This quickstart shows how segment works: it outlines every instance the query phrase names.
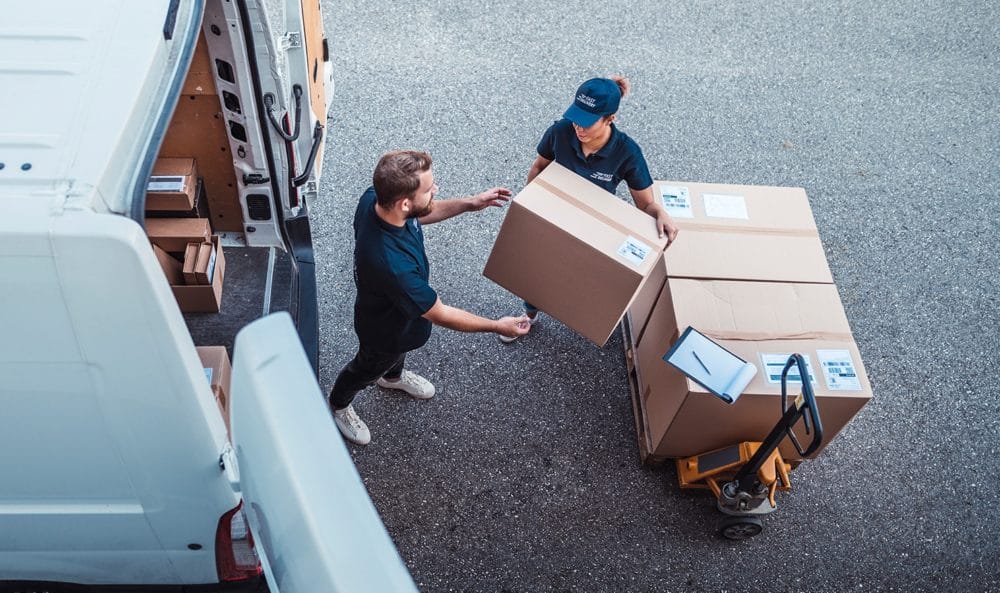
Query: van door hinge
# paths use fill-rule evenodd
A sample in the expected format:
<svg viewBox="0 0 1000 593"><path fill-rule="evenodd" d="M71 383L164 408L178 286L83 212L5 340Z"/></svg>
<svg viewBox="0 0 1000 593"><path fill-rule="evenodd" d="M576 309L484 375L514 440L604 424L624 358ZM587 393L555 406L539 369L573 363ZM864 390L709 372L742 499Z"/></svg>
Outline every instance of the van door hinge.
<svg viewBox="0 0 1000 593"><path fill-rule="evenodd" d="M295 48L302 48L301 37L301 32L286 32L282 37L282 44L284 49Z"/></svg>

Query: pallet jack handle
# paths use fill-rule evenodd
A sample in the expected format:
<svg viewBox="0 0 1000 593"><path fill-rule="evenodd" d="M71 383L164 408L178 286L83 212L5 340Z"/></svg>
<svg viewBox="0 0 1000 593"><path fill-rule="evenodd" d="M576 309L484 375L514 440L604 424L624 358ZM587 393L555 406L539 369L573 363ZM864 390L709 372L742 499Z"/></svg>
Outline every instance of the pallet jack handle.
<svg viewBox="0 0 1000 593"><path fill-rule="evenodd" d="M750 492L757 477L758 472L785 437L789 437L799 454L806 457L816 451L823 442L823 430L818 408L806 365L802 356L796 353L790 356L783 369L781 380L782 389L781 396L782 417L751 458L739 471L733 480L741 491ZM797 365L799 375L802 379L802 392L793 402L792 406L787 406L787 375L792 365ZM806 434L813 433L813 437L808 447L803 449L792 429L801 417L804 421Z"/></svg>

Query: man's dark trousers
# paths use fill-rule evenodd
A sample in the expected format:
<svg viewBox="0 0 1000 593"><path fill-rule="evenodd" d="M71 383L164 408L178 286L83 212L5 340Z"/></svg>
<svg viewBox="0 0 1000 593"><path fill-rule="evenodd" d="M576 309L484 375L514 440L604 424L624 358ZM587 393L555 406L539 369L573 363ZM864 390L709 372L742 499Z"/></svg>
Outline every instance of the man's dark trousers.
<svg viewBox="0 0 1000 593"><path fill-rule="evenodd" d="M381 378L393 381L400 379L404 364L406 353L388 353L371 351L362 346L356 355L344 368L338 376L330 394L330 402L333 408L337 410L345 408L352 402L358 392L371 385Z"/></svg>

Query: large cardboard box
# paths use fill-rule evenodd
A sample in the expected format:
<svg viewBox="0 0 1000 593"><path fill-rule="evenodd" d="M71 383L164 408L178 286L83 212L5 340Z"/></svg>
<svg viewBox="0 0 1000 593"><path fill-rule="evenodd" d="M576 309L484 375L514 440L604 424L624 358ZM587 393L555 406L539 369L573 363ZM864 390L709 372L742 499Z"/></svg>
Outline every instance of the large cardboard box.
<svg viewBox="0 0 1000 593"><path fill-rule="evenodd" d="M780 371L789 354L797 352L808 358L824 431L824 448L872 397L872 391L835 286L828 284L811 284L717 281L670 278L652 312L635 354L642 414L649 452L662 457L682 457L702 453L746 440L763 440L780 417ZM681 332L691 325L735 354L757 366L758 374L734 404L727 404L661 360ZM789 460L801 459L790 443L782 443L781 452ZM797 394L801 387L790 383L790 393ZM800 443L809 440L800 434Z"/></svg>
<svg viewBox="0 0 1000 593"><path fill-rule="evenodd" d="M654 268L668 239L658 237L654 219L558 164L552 163L520 192L511 203L484 271L485 276L599 345L605 343Z"/></svg>
<svg viewBox="0 0 1000 593"><path fill-rule="evenodd" d="M229 397L231 378L231 365L227 350L224 346L208 346L204 347L196 347L212 391L224 420L228 432L230 427L229 411L230 403Z"/></svg>
<svg viewBox="0 0 1000 593"><path fill-rule="evenodd" d="M690 278L829 283L833 280L804 188L691 183L668 181L656 181L653 188L655 197L661 200L681 231L677 239L666 252L666 267L669 276Z"/></svg>
<svg viewBox="0 0 1000 593"><path fill-rule="evenodd" d="M223 250L218 236L212 236L210 242L215 248L216 256L214 270L210 284L188 285L172 285L171 287L181 311L189 313L215 313L219 311L221 302L225 268L225 259Z"/></svg>
<svg viewBox="0 0 1000 593"><path fill-rule="evenodd" d="M145 209L153 211L178 211L185 212L193 210L195 205L197 186L197 168L196 161L192 158L158 158L154 165L152 173L147 185Z"/></svg>
<svg viewBox="0 0 1000 593"><path fill-rule="evenodd" d="M199 243L208 242L212 236L209 220L200 218L159 218L145 220L147 234L151 242L167 252L176 253L183 253L188 243Z"/></svg>

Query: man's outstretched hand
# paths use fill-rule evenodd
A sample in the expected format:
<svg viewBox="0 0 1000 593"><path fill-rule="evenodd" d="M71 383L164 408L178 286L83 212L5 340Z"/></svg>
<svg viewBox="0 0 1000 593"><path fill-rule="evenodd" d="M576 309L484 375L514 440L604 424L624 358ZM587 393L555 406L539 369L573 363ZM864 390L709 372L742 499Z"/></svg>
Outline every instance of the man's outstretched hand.
<svg viewBox="0 0 1000 593"><path fill-rule="evenodd" d="M495 333L511 338L515 338L527 334L531 327L527 315L523 315L519 317L504 317L497 320L496 323Z"/></svg>
<svg viewBox="0 0 1000 593"><path fill-rule="evenodd" d="M512 193L509 189L501 187L496 187L475 195L468 198L469 211L479 211L489 206L500 207L510 200Z"/></svg>

